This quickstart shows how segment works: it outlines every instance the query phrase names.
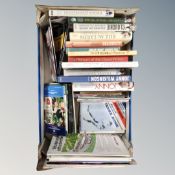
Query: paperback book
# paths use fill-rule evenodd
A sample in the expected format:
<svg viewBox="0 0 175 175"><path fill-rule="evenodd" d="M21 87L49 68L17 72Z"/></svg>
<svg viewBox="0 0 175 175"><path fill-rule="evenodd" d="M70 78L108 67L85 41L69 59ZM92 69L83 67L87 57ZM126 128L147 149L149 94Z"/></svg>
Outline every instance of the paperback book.
<svg viewBox="0 0 175 175"><path fill-rule="evenodd" d="M88 68L86 69L95 68L131 68L138 67L138 62L136 61L132 61L134 62L62 62L62 68L65 69L73 69Z"/></svg>
<svg viewBox="0 0 175 175"><path fill-rule="evenodd" d="M129 75L131 71L130 69L120 68L121 69L115 68L111 68L113 69L107 68L106 69L100 68L93 68L85 69L82 68L78 69L65 69L63 70L64 74L64 76L78 76L80 75L85 76L89 75L93 76L92 75L96 76L105 75Z"/></svg>
<svg viewBox="0 0 175 175"><path fill-rule="evenodd" d="M73 83L72 86L73 91L133 91L134 89L134 82L97 82L99 83L95 82L91 82L93 83Z"/></svg>
<svg viewBox="0 0 175 175"><path fill-rule="evenodd" d="M102 17L100 18L82 17L69 17L68 20L69 23L93 23L108 24L112 23L117 24L128 23L132 23L134 22L134 18L132 17L124 17L106 18Z"/></svg>
<svg viewBox="0 0 175 175"><path fill-rule="evenodd" d="M44 114L45 128L45 132L52 135L66 135L68 131L68 125L67 106L67 99L66 90L65 86L54 83L55 84L51 84L45 85L44 90Z"/></svg>

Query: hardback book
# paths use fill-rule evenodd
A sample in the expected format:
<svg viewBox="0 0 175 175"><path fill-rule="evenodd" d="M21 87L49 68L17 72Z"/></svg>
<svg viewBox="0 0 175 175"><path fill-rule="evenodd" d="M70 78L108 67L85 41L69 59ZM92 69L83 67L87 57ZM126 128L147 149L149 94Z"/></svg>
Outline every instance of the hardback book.
<svg viewBox="0 0 175 175"><path fill-rule="evenodd" d="M69 33L70 41L103 41L108 40L115 41L113 40L117 41L121 41L126 44L130 42L132 39L132 32L71 32Z"/></svg>
<svg viewBox="0 0 175 175"><path fill-rule="evenodd" d="M129 57L127 56L69 56L68 58L68 62L127 62L129 61Z"/></svg>
<svg viewBox="0 0 175 175"><path fill-rule="evenodd" d="M134 26L130 24L107 24L91 23L87 24L83 23L74 23L73 26L73 31L76 32L102 32L100 31L105 32L122 32L120 31L125 32L133 31L135 30L135 26Z"/></svg>
<svg viewBox="0 0 175 175"><path fill-rule="evenodd" d="M84 48L79 48L81 49L75 48L76 49L72 48L68 48L67 51L68 56L132 56L137 55L137 51L133 50L120 50L117 48L86 48L88 49Z"/></svg>
<svg viewBox="0 0 175 175"><path fill-rule="evenodd" d="M110 17L114 17L114 10L112 9L95 10L64 10L58 9L60 10L49 10L49 16L53 17L55 16L59 16L74 17L106 17L106 18Z"/></svg>
<svg viewBox="0 0 175 175"><path fill-rule="evenodd" d="M110 68L112 69L108 68L104 69L105 68L93 68L87 69L81 68L79 69L64 69L63 72L64 76L76 76L83 75L81 76L87 75L91 75L92 77L92 75L96 76L99 75L97 76L104 75L129 75L130 69L118 68Z"/></svg>
<svg viewBox="0 0 175 175"><path fill-rule="evenodd" d="M66 47L69 48L85 48L90 47L88 48L101 47L121 47L125 44L121 41L113 40L115 41L109 40L105 40L103 41L67 41L66 43Z"/></svg>
<svg viewBox="0 0 175 175"><path fill-rule="evenodd" d="M76 92L77 91L133 91L134 89L134 82L97 82L99 83L95 82L90 82L92 83L73 83L72 86L72 90Z"/></svg>
<svg viewBox="0 0 175 175"><path fill-rule="evenodd" d="M62 62L62 68L65 69L73 69L88 68L88 69L93 68L131 68L138 67L138 62L136 61L132 61L134 62Z"/></svg>
<svg viewBox="0 0 175 175"><path fill-rule="evenodd" d="M135 21L134 17L125 17L105 18L104 17L98 18L92 17L94 18L90 17L70 17L69 16L68 21L70 24L73 23L94 23L105 24L109 24L113 23L116 24L131 23L135 22Z"/></svg>
<svg viewBox="0 0 175 175"><path fill-rule="evenodd" d="M125 82L132 81L132 80L130 75L98 75L94 76L59 76L57 77L57 81L60 83L64 83L79 82Z"/></svg>

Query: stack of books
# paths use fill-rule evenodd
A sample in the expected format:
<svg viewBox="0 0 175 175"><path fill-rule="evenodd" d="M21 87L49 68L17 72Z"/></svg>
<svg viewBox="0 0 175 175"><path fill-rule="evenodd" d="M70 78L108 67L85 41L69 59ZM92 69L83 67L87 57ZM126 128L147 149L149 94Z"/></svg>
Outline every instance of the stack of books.
<svg viewBox="0 0 175 175"><path fill-rule="evenodd" d="M48 25L44 25L45 29L46 43L50 67L51 81L45 85L44 94L45 98L44 111L44 121L45 125L44 138L47 142L47 151L45 151L46 161L46 165L69 164L108 164L131 163L133 159L131 137L131 93L134 89L134 83L132 80L132 68L138 67L138 62L133 60L133 56L137 55L137 51L133 49L133 37L136 27L135 15L136 11L125 10L103 9L87 9L85 10L81 9L50 9L48 12Z"/></svg>

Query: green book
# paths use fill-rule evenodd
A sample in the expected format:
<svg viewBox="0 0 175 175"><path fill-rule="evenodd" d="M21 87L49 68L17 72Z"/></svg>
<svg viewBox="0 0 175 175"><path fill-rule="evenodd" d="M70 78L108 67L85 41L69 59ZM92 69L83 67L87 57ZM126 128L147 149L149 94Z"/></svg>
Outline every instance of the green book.
<svg viewBox="0 0 175 175"><path fill-rule="evenodd" d="M68 19L69 23L132 23L132 18L120 17L116 18L118 17L112 18L100 18L84 17L69 17Z"/></svg>

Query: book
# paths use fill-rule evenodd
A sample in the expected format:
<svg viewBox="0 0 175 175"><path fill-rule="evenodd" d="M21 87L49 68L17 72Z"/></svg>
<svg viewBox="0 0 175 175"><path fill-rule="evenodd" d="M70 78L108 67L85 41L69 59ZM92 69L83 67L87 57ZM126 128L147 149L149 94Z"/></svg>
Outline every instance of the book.
<svg viewBox="0 0 175 175"><path fill-rule="evenodd" d="M133 91L134 89L134 83L132 82L102 82L96 83L98 82L95 82L91 83L73 83L72 86L72 90L75 91Z"/></svg>
<svg viewBox="0 0 175 175"><path fill-rule="evenodd" d="M68 125L67 106L67 100L66 87L62 85L60 85L56 83L51 83L53 84L48 84L44 86L44 116L45 128L45 132L52 135L66 135L68 131Z"/></svg>
<svg viewBox="0 0 175 175"><path fill-rule="evenodd" d="M117 48L97 48L99 49L93 48L88 48L90 49L83 48L67 48L68 50L67 54L69 55L67 56L132 56L137 55L137 51L133 50L120 50ZM77 51L75 50L77 49ZM72 51L69 51L70 50Z"/></svg>
<svg viewBox="0 0 175 175"><path fill-rule="evenodd" d="M101 41L110 40L114 41L112 40L120 41L126 44L127 43L131 41L132 39L132 32L69 32L70 41Z"/></svg>
<svg viewBox="0 0 175 175"><path fill-rule="evenodd" d="M69 52L92 52L99 51L97 52L104 51L119 51L120 49L120 47L103 47L97 48L99 47L95 48L96 47L92 48L88 48L90 47L85 48L79 47L81 48L66 48L66 52L68 53Z"/></svg>
<svg viewBox="0 0 175 175"><path fill-rule="evenodd" d="M65 69L74 69L87 68L91 69L89 68L131 68L138 67L138 62L136 61L132 61L134 62L62 62L62 68Z"/></svg>
<svg viewBox="0 0 175 175"><path fill-rule="evenodd" d="M127 56L68 56L68 62L127 62L129 61L129 57Z"/></svg>
<svg viewBox="0 0 175 175"><path fill-rule="evenodd" d="M127 164L131 162L132 161L132 157L123 157L118 156L114 157L108 156L110 157L104 156L48 156L48 157L46 161L47 167L52 168L59 168L57 167L63 164L67 166L66 167L70 166L71 167L77 165L79 166L77 167L81 167L82 164L83 168L85 165L96 165L98 166L99 164L105 166L110 167L111 165L118 164Z"/></svg>
<svg viewBox="0 0 175 175"><path fill-rule="evenodd" d="M116 24L127 23L131 23L133 22L133 18L131 17L118 17L110 18L112 17L106 18L97 18L93 17L95 18L87 17L70 17L69 16L68 21L70 24L73 23L99 23L104 24L102 23L107 24L112 23Z"/></svg>
<svg viewBox="0 0 175 175"><path fill-rule="evenodd" d="M93 157L103 157L101 158L117 157L121 158L122 157L131 157L131 156L126 146L121 138L116 134L89 134L83 133L81 134L69 134L66 136L61 136L57 137L53 136L48 150L47 153L47 160L50 161L52 160L59 161L60 158L62 162L64 160L68 161L71 160L71 156L73 158L74 157L76 161L84 157L85 158L84 160L92 158L94 161Z"/></svg>
<svg viewBox="0 0 175 175"><path fill-rule="evenodd" d="M119 116L118 111L115 109L114 102L106 101L99 101L95 99L94 99L89 102L88 100L81 101L80 104L80 134L81 132L92 133L124 133L125 129L126 129L123 124L120 117Z"/></svg>
<svg viewBox="0 0 175 175"><path fill-rule="evenodd" d="M75 95L78 99L76 100L79 100L81 98L87 98L85 99L89 98L88 99L94 98L98 99L96 98L104 98L105 96L105 99L111 98L115 98L124 100L127 99L127 100L130 99L128 92L121 92L117 91L113 92L114 91L110 92L112 91L102 92L98 91L92 92L93 91L89 92L81 92L75 93L74 97ZM119 107L122 108L122 112L124 113L125 116L125 109L123 108L123 105ZM120 106L120 103L119 104Z"/></svg>
<svg viewBox="0 0 175 175"><path fill-rule="evenodd" d="M47 30L45 34L46 38L46 42L47 50L49 61L49 65L51 69L51 72L52 80L56 81L57 68L56 55L54 43L53 34L51 22L49 21L50 22Z"/></svg>
<svg viewBox="0 0 175 175"><path fill-rule="evenodd" d="M126 108L125 109L124 105L126 106L126 103L128 99L120 99L122 100L113 101L115 100L111 101L113 102L108 104L109 107L117 117L118 119L118 121L122 129L126 129ZM122 105L122 110L121 108Z"/></svg>
<svg viewBox="0 0 175 175"><path fill-rule="evenodd" d="M68 101L68 133L75 133L76 129L76 125L75 127L76 122L75 121L76 119L74 115L73 100L72 88L72 84L67 84L67 89L68 93L67 97Z"/></svg>
<svg viewBox="0 0 175 175"><path fill-rule="evenodd" d="M83 75L81 76L86 75L129 75L131 71L129 70L131 69L119 68L94 68L96 69L92 68L86 69L82 68L79 68L75 69L64 69L63 72L64 76L76 76Z"/></svg>
<svg viewBox="0 0 175 175"><path fill-rule="evenodd" d="M59 76L58 75L57 80L59 83L63 83L78 82L122 82L131 81L131 76L129 75L100 75L98 76Z"/></svg>
<svg viewBox="0 0 175 175"><path fill-rule="evenodd" d="M87 24L83 23L74 23L73 26L73 31L76 32L126 32L133 31L135 30L135 26L130 24L107 24L91 23Z"/></svg>
<svg viewBox="0 0 175 175"><path fill-rule="evenodd" d="M123 46L123 42L122 41L114 40L106 40L104 41L66 41L66 47L69 48L82 48L80 47L84 48L83 47L87 48L87 47L91 48L98 47L121 47Z"/></svg>
<svg viewBox="0 0 175 175"><path fill-rule="evenodd" d="M56 16L60 16L75 17L114 17L114 10L112 9L95 10L63 10L59 9L61 10L49 10L49 16L53 17Z"/></svg>

